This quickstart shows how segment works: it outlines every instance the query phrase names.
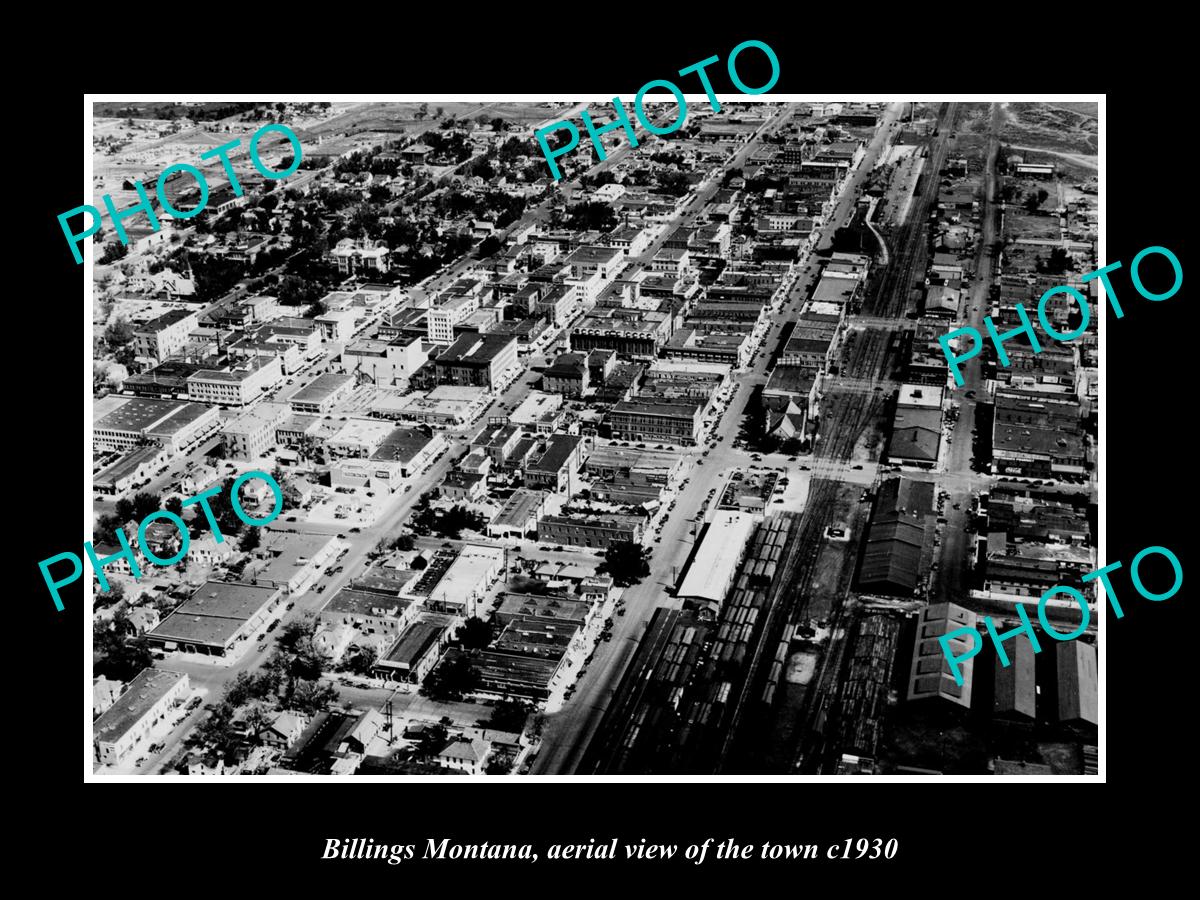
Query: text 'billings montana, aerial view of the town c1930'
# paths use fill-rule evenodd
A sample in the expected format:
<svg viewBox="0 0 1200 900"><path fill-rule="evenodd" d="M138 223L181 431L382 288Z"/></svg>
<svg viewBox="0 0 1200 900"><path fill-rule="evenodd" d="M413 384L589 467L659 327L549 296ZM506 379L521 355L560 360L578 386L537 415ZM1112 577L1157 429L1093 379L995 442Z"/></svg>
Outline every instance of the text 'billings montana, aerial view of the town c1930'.
<svg viewBox="0 0 1200 900"><path fill-rule="evenodd" d="M157 198L194 217L130 214L90 238L94 371L92 407L94 533L93 694L94 775L830 775L1095 774L1097 763L1097 614L1077 641L1006 641L1008 665L988 645L953 674L937 637L977 623L1018 624L1014 607L1097 567L1097 317L1072 343L1006 341L1007 366L988 345L952 381L938 336L991 319L1008 328L1051 287L1075 284L1098 266L1098 104L1065 102L795 102L722 94L719 113L699 99L673 134L614 126L593 141L579 122L614 123L607 102L94 102L92 194L128 211L170 166ZM550 164L534 133L573 120L583 138ZM1080 607L1066 602L1047 611L1061 633L1080 623ZM1046 311L1061 332L1079 312L1067 295ZM669 122L676 108L667 95L645 106ZM556 129L546 147L561 151L571 135Z"/></svg>

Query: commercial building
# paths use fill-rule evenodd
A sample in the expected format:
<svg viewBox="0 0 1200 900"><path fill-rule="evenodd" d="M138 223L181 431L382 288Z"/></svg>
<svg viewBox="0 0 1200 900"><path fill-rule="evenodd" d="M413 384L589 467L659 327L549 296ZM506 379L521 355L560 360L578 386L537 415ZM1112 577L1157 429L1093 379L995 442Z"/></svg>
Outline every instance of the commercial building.
<svg viewBox="0 0 1200 900"><path fill-rule="evenodd" d="M716 618L735 579L745 553L747 543L760 517L747 513L719 509L707 528L676 595L683 600L684 608L697 609L703 617Z"/></svg>
<svg viewBox="0 0 1200 900"><path fill-rule="evenodd" d="M395 595L347 587L340 590L329 599L316 615L318 623L335 629L341 627L353 629L361 635L383 635L395 639L414 617L417 609L413 602Z"/></svg>
<svg viewBox="0 0 1200 900"><path fill-rule="evenodd" d="M390 341L374 340L356 341L346 346L341 357L340 366L342 371L379 386L396 387L406 387L411 377L428 359L422 340L412 336L403 336Z"/></svg>
<svg viewBox="0 0 1200 900"><path fill-rule="evenodd" d="M143 363L160 363L181 350L188 341L191 333L199 324L198 311L183 309L172 309L142 325L136 327L133 332L133 348L136 361Z"/></svg>
<svg viewBox="0 0 1200 900"><path fill-rule="evenodd" d="M471 661L474 668L480 673L481 690L498 695L521 696L537 700L544 699L549 696L554 682L564 664L565 656L547 658L488 649L481 651ZM449 662L458 657L462 651L452 649L446 652L445 661Z"/></svg>
<svg viewBox="0 0 1200 900"><path fill-rule="evenodd" d="M388 680L420 683L435 666L446 641L448 629L441 617L426 617L409 625L385 654L377 659L373 673Z"/></svg>
<svg viewBox="0 0 1200 900"><path fill-rule="evenodd" d="M487 532L491 538L523 540L529 532L536 532L538 520L545 509L546 492L521 488L514 491L488 525Z"/></svg>
<svg viewBox="0 0 1200 900"><path fill-rule="evenodd" d="M993 433L993 473L1000 474L1045 477L1061 474L1084 474L1087 470L1086 442L1081 432L1082 412L1079 402L1072 396L1063 396L1009 389L1001 389L996 392Z"/></svg>
<svg viewBox="0 0 1200 900"><path fill-rule="evenodd" d="M221 370L205 369L198 371L187 379L189 398L195 401L218 404L226 406L243 406L252 402L279 384L284 379L280 357L257 356L248 358L230 368Z"/></svg>
<svg viewBox="0 0 1200 900"><path fill-rule="evenodd" d="M328 413L351 393L355 385L354 375L344 374L326 373L319 376L307 385L292 394L288 399L293 412L320 415Z"/></svg>
<svg viewBox="0 0 1200 900"><path fill-rule="evenodd" d="M542 516L538 523L538 540L545 543L606 549L611 543L626 541L640 544L644 529L644 518L619 515L569 516Z"/></svg>
<svg viewBox="0 0 1200 900"><path fill-rule="evenodd" d="M639 358L654 358L672 332L672 320L669 314L661 312L620 307L597 307L571 330L570 343L572 351L612 350L624 356Z"/></svg>
<svg viewBox="0 0 1200 900"><path fill-rule="evenodd" d="M152 729L170 713L172 709L185 701L190 689L189 680L187 674L161 669L145 668L136 676L126 689L92 726L94 752L96 761L105 765L119 765L127 759L135 747L148 737Z"/></svg>
<svg viewBox="0 0 1200 900"><path fill-rule="evenodd" d="M427 606L432 610L468 618L475 615L477 602L484 597L491 583L504 571L505 548L490 545L465 543L441 576L428 591Z"/></svg>
<svg viewBox="0 0 1200 900"><path fill-rule="evenodd" d="M337 537L332 535L287 531L277 531L264 527L260 545L253 551L254 557L243 573L243 577L254 581L256 585L281 588L291 596L302 595L319 578L324 568L332 562L343 545Z"/></svg>
<svg viewBox="0 0 1200 900"><path fill-rule="evenodd" d="M517 355L517 338L510 335L496 334L482 334L472 332L462 335L433 361L435 384L480 387L493 391L507 383L515 374L518 366Z"/></svg>
<svg viewBox="0 0 1200 900"><path fill-rule="evenodd" d="M941 448L943 387L919 384L903 384L900 389L887 456L890 461L925 468L932 468L936 465Z"/></svg>
<svg viewBox="0 0 1200 900"><path fill-rule="evenodd" d="M480 307L480 297L474 293L462 293L451 296L443 297L436 306L432 306L428 311L426 318L428 339L435 344L446 345L453 344L455 337L455 326L460 325Z"/></svg>
<svg viewBox="0 0 1200 900"><path fill-rule="evenodd" d="M156 443L135 447L116 461L105 467L93 477L93 491L99 495L118 496L130 490L137 484L149 478L158 469L167 464L169 457L166 451Z"/></svg>
<svg viewBox="0 0 1200 900"><path fill-rule="evenodd" d="M958 663L963 685L958 684L939 640L943 635L960 628L975 629L977 614L951 603L927 605L918 615L907 696L910 701L939 699L962 709L970 709L973 684L974 657ZM966 635L954 638L949 645L956 656L964 656L976 640L984 638Z"/></svg>
<svg viewBox="0 0 1200 900"><path fill-rule="evenodd" d="M636 400L616 402L608 415L607 420L613 439L640 442L656 442L689 446L697 443L701 431L703 410L706 404L698 400L683 400L668 402L649 402Z"/></svg>
<svg viewBox="0 0 1200 900"><path fill-rule="evenodd" d="M252 460L261 456L271 447L276 445L277 428L291 415L287 404L264 402L237 417L222 429L226 450L226 456L233 459Z"/></svg>
<svg viewBox="0 0 1200 900"><path fill-rule="evenodd" d="M583 458L584 446L579 436L569 434L555 433L547 436L534 450L524 468L524 483L531 488L566 494L569 498L578 490L577 474Z"/></svg>
<svg viewBox="0 0 1200 900"><path fill-rule="evenodd" d="M718 363L734 368L741 368L748 363L752 349L751 333L747 331L721 331L711 330L704 332L694 328L683 328L671 336L664 346L665 355L671 360L694 360L699 362Z"/></svg>
<svg viewBox="0 0 1200 900"><path fill-rule="evenodd" d="M571 398L581 398L589 387L589 370L587 354L575 352L570 352L559 355L543 374L543 387L545 391Z"/></svg>
<svg viewBox="0 0 1200 900"><path fill-rule="evenodd" d="M252 635L281 603L285 594L279 587L236 582L208 581L146 636L151 645L164 650L211 656L225 656L236 644Z"/></svg>
<svg viewBox="0 0 1200 900"><path fill-rule="evenodd" d="M93 444L96 451L125 450L148 441L157 441L175 455L207 437L219 428L220 422L217 408L196 403L176 400L112 397L113 403L97 402L94 407Z"/></svg>

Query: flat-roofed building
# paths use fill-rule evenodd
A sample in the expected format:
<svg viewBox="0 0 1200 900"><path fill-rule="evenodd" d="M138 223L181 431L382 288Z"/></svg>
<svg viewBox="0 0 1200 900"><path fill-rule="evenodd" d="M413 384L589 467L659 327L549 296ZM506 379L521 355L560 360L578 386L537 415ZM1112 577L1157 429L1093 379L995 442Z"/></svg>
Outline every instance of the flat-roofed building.
<svg viewBox="0 0 1200 900"><path fill-rule="evenodd" d="M524 482L529 488L546 490L550 492L565 493L568 497L574 495L578 487L577 474L584 455L585 446L578 435L556 433L548 435L531 455L524 468Z"/></svg>
<svg viewBox="0 0 1200 900"><path fill-rule="evenodd" d="M735 580L749 540L760 517L747 513L719 509L707 528L676 596L683 599L684 609L697 609L702 617L715 618L719 615L727 595Z"/></svg>
<svg viewBox="0 0 1200 900"><path fill-rule="evenodd" d="M390 635L395 638L413 619L418 607L410 600L395 595L347 587L340 590L327 601L317 614L318 622L333 627L343 626L352 628L364 635Z"/></svg>
<svg viewBox="0 0 1200 900"><path fill-rule="evenodd" d="M585 628L598 611L596 605L585 601L558 594L535 595L512 592L503 592L493 617L499 625L506 626L514 621L557 622L577 628Z"/></svg>
<svg viewBox="0 0 1200 900"><path fill-rule="evenodd" d="M188 342L190 333L200 324L197 310L181 309L172 309L144 324L136 327L133 332L133 348L136 361L147 363L160 363L179 351Z"/></svg>
<svg viewBox="0 0 1200 900"><path fill-rule="evenodd" d="M479 652L471 662L480 675L482 691L498 695L512 695L540 699L548 698L559 672L563 669L565 656L543 657L488 649ZM453 648L446 653L445 659L448 663L462 652Z"/></svg>
<svg viewBox="0 0 1200 900"><path fill-rule="evenodd" d="M672 360L690 360L727 365L732 368L740 368L747 364L752 351L751 332L747 331L702 331L696 328L683 328L671 336L664 346L665 355Z"/></svg>
<svg viewBox="0 0 1200 900"><path fill-rule="evenodd" d="M457 615L467 619L475 615L477 603L486 593L492 582L503 572L505 557L504 548L491 545L468 543L463 545L440 579L428 594L427 604L431 610Z"/></svg>
<svg viewBox="0 0 1200 900"><path fill-rule="evenodd" d="M970 709L973 683L974 657L958 663L963 684L958 684L951 669L951 665L944 653L939 638L959 628L976 629L976 614L955 604L942 603L926 606L918 615L907 697L909 701L939 699L964 709ZM978 641L983 641L982 636L963 634L948 642L954 654L961 657Z"/></svg>
<svg viewBox="0 0 1200 900"><path fill-rule="evenodd" d="M545 391L571 398L581 398L588 389L590 372L586 353L570 352L559 355L543 374L543 385Z"/></svg>
<svg viewBox="0 0 1200 900"><path fill-rule="evenodd" d="M165 650L205 656L224 656L237 644L253 634L282 602L284 591L278 587L247 583L209 581L204 584L146 636L151 645Z"/></svg>
<svg viewBox="0 0 1200 900"><path fill-rule="evenodd" d="M596 307L571 330L570 339L571 351L611 350L629 357L655 358L672 331L672 318L668 313L619 307L609 308Z"/></svg>
<svg viewBox="0 0 1200 900"><path fill-rule="evenodd" d="M198 371L187 379L189 398L195 401L231 406L243 406L252 402L279 384L283 378L282 365L279 357L256 356L246 359L235 366L224 370L203 369Z"/></svg>
<svg viewBox="0 0 1200 900"><path fill-rule="evenodd" d="M301 596L319 577L324 568L331 563L343 545L334 535L275 530L266 527L259 547L254 550L254 559L246 569L245 576L252 576L257 584L282 588L291 596Z"/></svg>
<svg viewBox="0 0 1200 900"><path fill-rule="evenodd" d="M293 412L322 415L328 413L340 402L349 396L355 385L354 375L344 374L326 373L319 376L307 385L292 394L288 399Z"/></svg>
<svg viewBox="0 0 1200 900"><path fill-rule="evenodd" d="M615 515L565 516L542 516L538 523L538 540L547 543L606 549L611 543L627 541L640 544L644 530L644 519L634 516Z"/></svg>
<svg viewBox="0 0 1200 900"><path fill-rule="evenodd" d="M112 405L97 403L94 408L93 442L96 450L124 450L149 441L158 441L173 453L179 453L213 433L220 426L219 413L215 407L178 400L165 400L145 398L115 398Z"/></svg>
<svg viewBox="0 0 1200 900"><path fill-rule="evenodd" d="M119 459L104 468L93 477L93 491L98 494L116 496L126 493L143 480L147 480L153 473L168 462L169 457L166 451L156 443L135 447Z"/></svg>
<svg viewBox="0 0 1200 900"><path fill-rule="evenodd" d="M518 368L517 351L517 338L511 335L495 334L480 334L471 332L463 335L433 361L436 384L481 387L492 391L507 384Z"/></svg>
<svg viewBox="0 0 1200 900"><path fill-rule="evenodd" d="M271 447L277 443L277 429L290 415L290 409L286 404L265 402L244 413L225 425L222 432L225 442L227 458L250 460L260 457Z"/></svg>
<svg viewBox="0 0 1200 900"><path fill-rule="evenodd" d="M374 667L375 674L388 680L415 683L422 682L436 664L446 641L448 629L441 617L425 617L408 625L386 654L378 658Z"/></svg>
<svg viewBox="0 0 1200 900"><path fill-rule="evenodd" d="M649 402L636 400L617 402L612 408L607 419L613 439L640 442L658 442L689 446L697 443L701 431L704 402L695 400L681 400L669 402Z"/></svg>
<svg viewBox="0 0 1200 900"><path fill-rule="evenodd" d="M329 455L335 457L365 458L371 456L382 444L389 435L397 429L394 422L381 419L354 416L347 419L336 432L326 440L325 444Z"/></svg>
<svg viewBox="0 0 1200 900"><path fill-rule="evenodd" d="M132 750L149 736L153 728L187 697L190 687L188 675L164 669L145 668L131 681L128 687L93 724L92 730L95 761L105 765L118 766L130 756Z"/></svg>
<svg viewBox="0 0 1200 900"><path fill-rule="evenodd" d="M903 384L900 389L887 456L889 461L932 469L938 461L941 445L943 387L920 384Z"/></svg>
<svg viewBox="0 0 1200 900"><path fill-rule="evenodd" d="M1000 474L1045 477L1061 473L1082 474L1088 470L1086 444L1081 430L1082 411L1078 400L1072 396L1063 396L1009 389L1001 389L996 392L993 432L993 473Z"/></svg>
<svg viewBox="0 0 1200 900"><path fill-rule="evenodd" d="M521 540L530 532L536 532L538 520L544 510L547 494L542 491L518 488L506 501L487 526L487 532L490 537L501 539L507 538Z"/></svg>
<svg viewBox="0 0 1200 900"><path fill-rule="evenodd" d="M122 384L123 392L143 397L167 398L171 399L186 398L188 390L187 385L187 378L206 366L199 362L192 362L181 359L169 359L144 372L129 376Z"/></svg>
<svg viewBox="0 0 1200 900"><path fill-rule="evenodd" d="M411 377L429 358L422 339L410 336L403 336L390 341L376 340L366 340L356 341L346 346L341 357L340 366L343 372L358 376L378 386L406 387Z"/></svg>
<svg viewBox="0 0 1200 900"><path fill-rule="evenodd" d="M436 344L451 345L455 339L454 328L468 319L480 306L480 296L475 293L462 293L440 298L439 303L429 309L426 317L428 332L428 340Z"/></svg>

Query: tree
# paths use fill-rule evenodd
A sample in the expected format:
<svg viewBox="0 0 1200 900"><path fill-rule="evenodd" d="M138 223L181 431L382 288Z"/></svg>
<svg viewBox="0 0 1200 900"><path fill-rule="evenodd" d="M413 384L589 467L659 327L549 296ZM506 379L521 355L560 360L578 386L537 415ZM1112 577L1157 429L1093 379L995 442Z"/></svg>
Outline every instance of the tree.
<svg viewBox="0 0 1200 900"><path fill-rule="evenodd" d="M208 718L201 722L196 731L196 739L201 746L211 745L219 752L223 754L228 752L236 742L236 735L233 730L232 723L235 708L227 702L223 701L213 709Z"/></svg>
<svg viewBox="0 0 1200 900"><path fill-rule="evenodd" d="M419 571L427 568L428 564L427 560L422 556L415 557L410 565L414 571Z"/></svg>
<svg viewBox="0 0 1200 900"><path fill-rule="evenodd" d="M531 705L522 700L505 697L496 703L488 720L484 724L488 727L496 730L512 732L520 734L524 730L527 719L532 710Z"/></svg>
<svg viewBox="0 0 1200 900"><path fill-rule="evenodd" d="M463 696L477 688L481 679L478 671L466 655L459 655L452 659L441 663L427 676L420 689L421 693L435 700L461 700Z"/></svg>
<svg viewBox="0 0 1200 900"><path fill-rule="evenodd" d="M243 719L248 735L253 741L257 742L261 734L272 724L273 718L269 712L259 703L254 703L247 708L243 715Z"/></svg>
<svg viewBox="0 0 1200 900"><path fill-rule="evenodd" d="M290 694L288 706L310 716L322 711L338 699L338 694L332 685L314 680L301 680L296 682Z"/></svg>
<svg viewBox="0 0 1200 900"><path fill-rule="evenodd" d="M177 496L172 496L164 503L164 509L182 517L183 510L181 497Z"/></svg>
<svg viewBox="0 0 1200 900"><path fill-rule="evenodd" d="M456 638L464 649L473 650L486 648L493 638L494 628L492 623L484 620L477 616L471 616L456 630Z"/></svg>
<svg viewBox="0 0 1200 900"><path fill-rule="evenodd" d="M119 260L128 255L128 245L117 242L111 242L106 245L100 259L100 264L108 264Z"/></svg>
<svg viewBox="0 0 1200 900"><path fill-rule="evenodd" d="M261 541L260 530L257 528L252 527L247 529L241 538L239 545L239 549L244 552L252 551L260 545Z"/></svg>
<svg viewBox="0 0 1200 900"><path fill-rule="evenodd" d="M598 568L613 577L615 584L624 587L637 583L650 572L645 549L639 544L629 541L614 541L607 547L603 564Z"/></svg>
<svg viewBox="0 0 1200 900"><path fill-rule="evenodd" d="M105 329L104 336L105 342L112 348L123 347L134 339L134 327L126 319L118 318Z"/></svg>
<svg viewBox="0 0 1200 900"><path fill-rule="evenodd" d="M110 678L124 682L129 682L141 671L153 665L153 658L148 642L144 636L128 639L115 627L105 631L99 641L94 642L94 648L102 654L102 659L96 667L97 671Z"/></svg>
<svg viewBox="0 0 1200 900"><path fill-rule="evenodd" d="M349 667L354 674L365 675L369 675L372 671L378 658L378 652L376 648L372 646L366 646L359 649L357 653L351 658Z"/></svg>
<svg viewBox="0 0 1200 900"><path fill-rule="evenodd" d="M403 551L412 551L415 545L413 535L405 533L399 535L392 541L391 545L392 549Z"/></svg>

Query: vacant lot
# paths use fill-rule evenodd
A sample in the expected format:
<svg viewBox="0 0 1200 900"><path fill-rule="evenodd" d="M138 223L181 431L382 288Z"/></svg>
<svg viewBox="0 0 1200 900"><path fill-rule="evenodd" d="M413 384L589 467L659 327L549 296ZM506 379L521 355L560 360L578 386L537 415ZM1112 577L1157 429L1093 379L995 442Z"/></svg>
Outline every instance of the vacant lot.
<svg viewBox="0 0 1200 900"><path fill-rule="evenodd" d="M1003 141L1016 145L1074 154L1091 155L1097 153L1097 140L1098 122L1095 104L1004 103L1005 122L1002 132Z"/></svg>

